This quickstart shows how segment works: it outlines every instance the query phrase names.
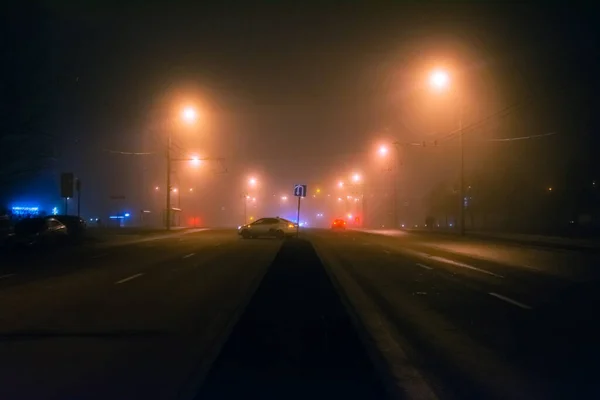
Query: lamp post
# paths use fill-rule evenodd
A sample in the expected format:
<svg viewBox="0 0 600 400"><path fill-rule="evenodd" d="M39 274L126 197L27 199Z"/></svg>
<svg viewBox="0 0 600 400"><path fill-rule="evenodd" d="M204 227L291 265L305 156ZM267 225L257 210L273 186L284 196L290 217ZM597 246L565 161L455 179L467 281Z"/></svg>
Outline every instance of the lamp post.
<svg viewBox="0 0 600 400"><path fill-rule="evenodd" d="M167 162L166 171L166 214L165 219L166 225L166 229L169 230L171 229L171 173L172 166L171 165L172 161L171 157L172 137L172 127L168 133L168 139L166 153ZM196 121L197 117L197 113L195 109L189 106L184 108L181 112L180 118L184 123L188 124L192 124Z"/></svg>
<svg viewBox="0 0 600 400"><path fill-rule="evenodd" d="M460 153L460 194L459 199L460 203L459 207L460 211L460 220L459 227L460 235L464 236L466 231L465 226L465 195L464 172L464 154L463 121L464 104L459 95L456 100L459 108L458 123L458 129ZM436 89L441 90L445 89L450 86L450 77L447 71L439 69L432 72L429 79L430 85Z"/></svg>

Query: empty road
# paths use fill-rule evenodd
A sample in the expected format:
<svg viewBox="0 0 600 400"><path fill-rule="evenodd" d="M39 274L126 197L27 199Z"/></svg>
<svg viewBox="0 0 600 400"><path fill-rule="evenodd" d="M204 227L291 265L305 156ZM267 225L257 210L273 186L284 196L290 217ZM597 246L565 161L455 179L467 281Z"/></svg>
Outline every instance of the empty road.
<svg viewBox="0 0 600 400"><path fill-rule="evenodd" d="M203 230L101 246L86 245L49 255L5 261L0 276L0 399L46 398L126 399L301 398L418 398L423 399L596 397L594 372L599 365L594 314L600 298L597 282L600 256L594 253L432 235L316 230L302 231L300 239L272 240L241 240L233 230Z"/></svg>

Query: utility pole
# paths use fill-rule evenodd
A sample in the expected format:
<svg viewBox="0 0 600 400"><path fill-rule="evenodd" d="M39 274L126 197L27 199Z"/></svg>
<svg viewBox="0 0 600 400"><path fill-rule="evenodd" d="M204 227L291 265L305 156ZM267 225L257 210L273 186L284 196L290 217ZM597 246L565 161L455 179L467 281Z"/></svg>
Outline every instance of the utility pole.
<svg viewBox="0 0 600 400"><path fill-rule="evenodd" d="M297 214L297 224L296 228L297 228L296 236L298 239L299 235L300 215L300 214L301 196L298 196Z"/></svg>
<svg viewBox="0 0 600 400"><path fill-rule="evenodd" d="M463 125L462 118L463 120L463 112L462 101L459 104L459 128L460 150L460 235L464 236L466 231L465 226L465 202L464 167L464 142L462 125Z"/></svg>
<svg viewBox="0 0 600 400"><path fill-rule="evenodd" d="M392 224L392 228L396 228L398 223L398 181L400 165L400 143L396 141L393 144L396 151L396 157L394 165L392 167L392 187L393 191L392 196L392 217L393 219Z"/></svg>
<svg viewBox="0 0 600 400"><path fill-rule="evenodd" d="M167 155L166 153L167 158L166 191L166 229L169 230L171 229L171 142L172 140L171 131L169 131L167 149Z"/></svg>
<svg viewBox="0 0 600 400"><path fill-rule="evenodd" d="M77 192L77 216L80 217L81 196L81 182L79 178L77 178L75 182L75 184Z"/></svg>

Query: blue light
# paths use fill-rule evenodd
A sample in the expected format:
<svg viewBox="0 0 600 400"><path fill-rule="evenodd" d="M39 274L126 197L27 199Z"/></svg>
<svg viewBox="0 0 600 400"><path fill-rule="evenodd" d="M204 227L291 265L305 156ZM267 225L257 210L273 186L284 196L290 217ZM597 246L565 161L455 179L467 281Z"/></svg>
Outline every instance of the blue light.
<svg viewBox="0 0 600 400"><path fill-rule="evenodd" d="M108 218L113 219L122 219L125 217L118 215L120 216L111 216Z"/></svg>
<svg viewBox="0 0 600 400"><path fill-rule="evenodd" d="M53 207L51 213L52 211L52 215L57 215L58 213L58 209L57 207Z"/></svg>
<svg viewBox="0 0 600 400"><path fill-rule="evenodd" d="M12 214L15 215L23 216L32 215L38 215L39 213L39 207L19 206L13 206L12 208L11 206Z"/></svg>
<svg viewBox="0 0 600 400"><path fill-rule="evenodd" d="M124 215L125 217L129 217L131 215L129 213L125 213Z"/></svg>

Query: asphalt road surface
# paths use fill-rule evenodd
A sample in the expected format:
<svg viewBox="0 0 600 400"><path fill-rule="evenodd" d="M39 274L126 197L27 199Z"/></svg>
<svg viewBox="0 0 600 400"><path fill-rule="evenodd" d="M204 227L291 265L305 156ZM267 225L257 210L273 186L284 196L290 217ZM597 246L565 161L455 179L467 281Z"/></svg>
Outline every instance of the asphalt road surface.
<svg viewBox="0 0 600 400"><path fill-rule="evenodd" d="M597 308L600 304L599 255L521 245L414 234L390 236L357 232L305 231L298 240L242 240L231 230L205 230L100 246L89 245L4 261L0 271L0 399L109 399L320 398L428 398L453 399L476 398L597 398L598 345Z"/></svg>

